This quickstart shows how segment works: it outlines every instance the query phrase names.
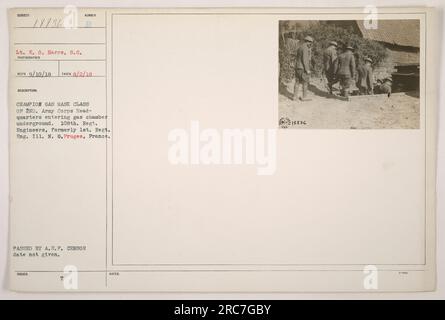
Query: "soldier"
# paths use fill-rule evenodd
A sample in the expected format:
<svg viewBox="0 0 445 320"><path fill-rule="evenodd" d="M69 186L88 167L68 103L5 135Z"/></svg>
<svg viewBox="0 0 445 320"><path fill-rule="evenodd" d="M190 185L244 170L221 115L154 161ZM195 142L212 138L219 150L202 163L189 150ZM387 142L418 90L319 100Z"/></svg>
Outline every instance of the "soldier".
<svg viewBox="0 0 445 320"><path fill-rule="evenodd" d="M365 65L361 64L357 69L357 74L358 76L356 85L359 90L360 95L374 94L373 93L373 85L374 81L373 78L372 63L372 59L368 57L366 58L365 59Z"/></svg>
<svg viewBox="0 0 445 320"><path fill-rule="evenodd" d="M351 79L355 78L356 68L355 57L354 59L353 50L354 50L352 46L348 45L343 53L338 56L338 62L337 75L340 81L342 92L342 96L349 98L349 90Z"/></svg>
<svg viewBox="0 0 445 320"><path fill-rule="evenodd" d="M388 78L384 79L383 83L380 86L379 91L384 94L387 94L389 98L392 92L392 80L389 76Z"/></svg>
<svg viewBox="0 0 445 320"><path fill-rule="evenodd" d="M378 94L382 93L380 91L380 87L383 83L384 82L380 79L377 79L375 84L374 85L374 94Z"/></svg>
<svg viewBox="0 0 445 320"><path fill-rule="evenodd" d="M334 41L330 41L329 45L326 49L324 53L324 66L323 64L324 73L326 77L328 85L329 93L332 94L332 87L337 81L336 82L337 62L337 50L338 44Z"/></svg>
<svg viewBox="0 0 445 320"><path fill-rule="evenodd" d="M313 41L313 38L309 36L304 37L304 42L297 50L296 55L295 78L294 93L293 100L297 101L298 97L299 85L302 84L303 92L303 96L299 99L302 101L307 101L311 100L307 98L308 85L311 73L310 69L311 53L311 49Z"/></svg>

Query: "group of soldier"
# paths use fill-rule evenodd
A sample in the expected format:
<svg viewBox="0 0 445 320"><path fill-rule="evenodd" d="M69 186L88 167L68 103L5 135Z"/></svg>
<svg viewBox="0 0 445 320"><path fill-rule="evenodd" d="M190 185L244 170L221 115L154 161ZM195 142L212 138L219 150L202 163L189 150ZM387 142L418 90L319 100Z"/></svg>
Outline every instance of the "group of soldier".
<svg viewBox="0 0 445 320"><path fill-rule="evenodd" d="M341 90L341 95L347 99L349 98L351 83L355 80L360 95L367 95L377 93L385 93L390 95L392 82L391 78L387 78L374 86L374 79L372 66L373 60L368 57L364 57L364 63L357 64L359 57L354 54L354 48L348 44L344 45L343 52L338 55L338 43L335 41L330 41L328 47L325 49L323 57L323 73L327 81L327 86L330 94L333 94L333 85L339 82ZM299 46L296 52L295 71L294 100L306 101L310 100L307 96L309 83L311 72L310 66L311 58L311 48L314 41L311 36L306 36L302 45ZM302 96L299 98L299 90L300 84L302 87Z"/></svg>

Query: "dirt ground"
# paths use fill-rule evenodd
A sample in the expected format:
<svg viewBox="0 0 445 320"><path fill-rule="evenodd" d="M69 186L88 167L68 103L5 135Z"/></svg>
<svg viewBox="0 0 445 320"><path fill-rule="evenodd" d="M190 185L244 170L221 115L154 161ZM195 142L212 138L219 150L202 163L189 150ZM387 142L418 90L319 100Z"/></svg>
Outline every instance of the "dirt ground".
<svg viewBox="0 0 445 320"><path fill-rule="evenodd" d="M420 101L416 93L394 93L389 97L385 95L361 96L351 96L350 102L339 96L339 88L335 87L334 95L328 94L324 83L319 79L312 79L309 88L309 97L312 101L292 101L293 91L293 82L281 85L279 99L279 119L281 128L288 128L335 129L414 129L419 128L419 115Z"/></svg>

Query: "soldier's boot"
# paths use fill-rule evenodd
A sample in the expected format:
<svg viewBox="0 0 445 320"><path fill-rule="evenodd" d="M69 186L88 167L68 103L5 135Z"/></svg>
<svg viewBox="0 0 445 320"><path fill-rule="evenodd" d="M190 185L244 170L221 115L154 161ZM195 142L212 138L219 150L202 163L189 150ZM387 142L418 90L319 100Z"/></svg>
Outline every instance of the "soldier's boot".
<svg viewBox="0 0 445 320"><path fill-rule="evenodd" d="M299 88L299 84L297 81L294 86L293 100L296 101L298 101Z"/></svg>
<svg viewBox="0 0 445 320"><path fill-rule="evenodd" d="M310 101L313 100L307 97L308 87L308 83L303 83L303 97L302 95L301 101Z"/></svg>
<svg viewBox="0 0 445 320"><path fill-rule="evenodd" d="M349 89L345 89L344 92L344 97L347 98L345 99L349 101Z"/></svg>

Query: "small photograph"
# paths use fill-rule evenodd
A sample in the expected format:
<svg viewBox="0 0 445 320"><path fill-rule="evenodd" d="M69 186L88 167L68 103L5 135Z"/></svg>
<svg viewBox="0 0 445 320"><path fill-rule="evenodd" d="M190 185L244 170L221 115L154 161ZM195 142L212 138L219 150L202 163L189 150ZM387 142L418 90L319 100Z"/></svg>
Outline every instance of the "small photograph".
<svg viewBox="0 0 445 320"><path fill-rule="evenodd" d="M420 73L420 20L379 20L372 24L368 21L358 20L335 20L329 21L299 20L279 21L279 129L418 129L420 125L419 77Z"/></svg>

